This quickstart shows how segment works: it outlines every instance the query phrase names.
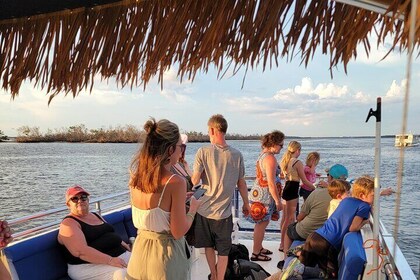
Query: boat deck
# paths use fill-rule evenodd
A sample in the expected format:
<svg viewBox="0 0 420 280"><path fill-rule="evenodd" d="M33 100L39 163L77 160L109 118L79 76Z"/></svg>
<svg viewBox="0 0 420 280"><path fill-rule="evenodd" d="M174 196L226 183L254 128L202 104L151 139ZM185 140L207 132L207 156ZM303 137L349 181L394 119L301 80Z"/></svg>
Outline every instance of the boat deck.
<svg viewBox="0 0 420 280"><path fill-rule="evenodd" d="M206 279L210 272L203 249L199 249L195 248L193 255L193 261L191 275L192 280L202 279ZM258 261L257 263L261 265L265 270L271 274L275 273L280 270L277 267L277 262L283 259L283 252L278 251L280 236L277 241L264 241L263 246L273 252L273 254L269 256L273 259L270 261ZM238 243L245 245L248 249L250 256L252 252L253 240L240 239Z"/></svg>

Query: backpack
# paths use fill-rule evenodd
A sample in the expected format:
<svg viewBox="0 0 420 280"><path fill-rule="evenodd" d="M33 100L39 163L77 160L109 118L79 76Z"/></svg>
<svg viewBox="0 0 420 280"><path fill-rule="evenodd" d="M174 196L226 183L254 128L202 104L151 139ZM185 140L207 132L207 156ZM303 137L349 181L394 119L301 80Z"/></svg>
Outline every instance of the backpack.
<svg viewBox="0 0 420 280"><path fill-rule="evenodd" d="M242 259L239 259L234 262L233 267L233 274L230 279L235 280L263 280L271 276L266 270L257 263L250 261Z"/></svg>
<svg viewBox="0 0 420 280"><path fill-rule="evenodd" d="M249 252L246 246L238 243L239 244L232 244L229 254L228 258L228 262L227 269L225 275L225 279L227 280L232 279L236 279L238 278L233 278L234 276L234 267L235 261L240 260L238 259L250 261L249 260Z"/></svg>
<svg viewBox="0 0 420 280"><path fill-rule="evenodd" d="M228 263L227 270L225 276L225 280L261 280L265 279L271 275L266 271L258 264L249 260L249 252L245 245L241 244L232 244L232 246L228 258Z"/></svg>
<svg viewBox="0 0 420 280"><path fill-rule="evenodd" d="M235 260L240 259L249 260L249 252L246 246L242 244L238 243L239 244L232 244L229 254L228 259L228 265L232 265L234 261Z"/></svg>

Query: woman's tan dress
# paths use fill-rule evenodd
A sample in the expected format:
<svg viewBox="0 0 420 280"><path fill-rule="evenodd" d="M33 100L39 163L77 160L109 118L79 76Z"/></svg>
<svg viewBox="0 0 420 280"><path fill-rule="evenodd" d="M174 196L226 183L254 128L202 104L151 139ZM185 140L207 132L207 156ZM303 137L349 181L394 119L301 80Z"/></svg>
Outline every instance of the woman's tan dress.
<svg viewBox="0 0 420 280"><path fill-rule="evenodd" d="M172 175L166 183L163 190L157 207L149 210L143 210L138 208L133 205L132 208L133 222L138 230L138 234L134 244L130 260L128 264L126 280L181 280L190 279L190 274L191 262L186 242L184 236L176 241L170 233L170 212L167 212L160 208L161 201L168 183L174 175Z"/></svg>

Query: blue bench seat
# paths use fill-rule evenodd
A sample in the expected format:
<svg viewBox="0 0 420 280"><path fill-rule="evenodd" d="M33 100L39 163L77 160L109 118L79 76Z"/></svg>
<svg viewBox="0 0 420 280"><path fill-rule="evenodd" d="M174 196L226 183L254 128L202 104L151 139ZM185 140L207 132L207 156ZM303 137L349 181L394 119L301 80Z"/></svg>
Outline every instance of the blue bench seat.
<svg viewBox="0 0 420 280"><path fill-rule="evenodd" d="M339 268L338 280L356 280L363 275L364 270L366 262L366 257L365 250L363 247L363 240L360 232L348 232L343 239L342 248L338 256ZM293 248L304 243L304 241L299 241L295 240L290 247ZM295 258L293 257L286 257L284 268Z"/></svg>

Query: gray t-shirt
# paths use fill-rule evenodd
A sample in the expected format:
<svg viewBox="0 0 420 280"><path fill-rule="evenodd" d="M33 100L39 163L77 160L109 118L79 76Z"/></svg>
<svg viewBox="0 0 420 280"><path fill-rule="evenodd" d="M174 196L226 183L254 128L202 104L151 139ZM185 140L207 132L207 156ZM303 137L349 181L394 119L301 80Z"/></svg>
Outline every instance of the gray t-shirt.
<svg viewBox="0 0 420 280"><path fill-rule="evenodd" d="M242 154L237 150L229 146L222 148L216 145L210 145L199 149L196 155L194 165L194 172L201 172L202 187L207 190L202 199L202 202L197 212L204 217L217 220L224 219L232 215L231 204L235 188L239 179L244 178L245 174L244 160Z"/></svg>
<svg viewBox="0 0 420 280"><path fill-rule="evenodd" d="M306 214L305 218L301 221L297 223L296 227L296 231L299 235L301 237L305 239L313 232L317 229L321 227L327 219L328 211L329 204L332 199L328 192L328 188L317 188L310 194L300 210Z"/></svg>

